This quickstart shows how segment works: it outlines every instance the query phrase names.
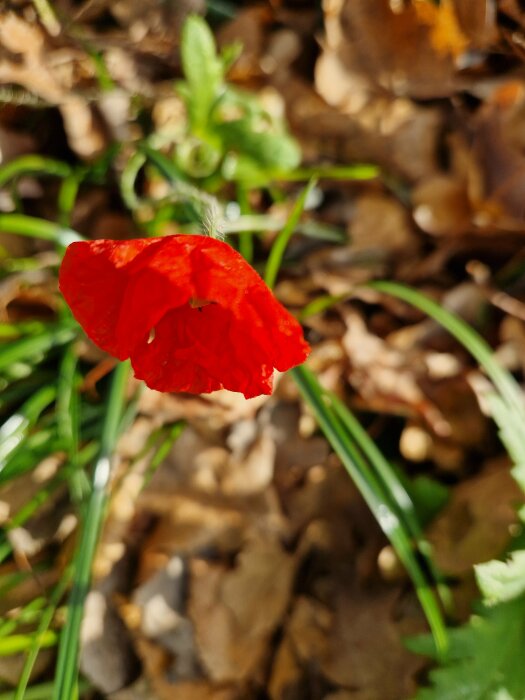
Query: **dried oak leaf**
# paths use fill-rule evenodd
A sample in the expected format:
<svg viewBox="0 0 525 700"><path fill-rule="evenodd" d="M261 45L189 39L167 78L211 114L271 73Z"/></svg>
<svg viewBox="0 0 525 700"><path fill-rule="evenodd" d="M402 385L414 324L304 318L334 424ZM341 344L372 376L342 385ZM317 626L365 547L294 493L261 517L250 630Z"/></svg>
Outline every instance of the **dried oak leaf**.
<svg viewBox="0 0 525 700"><path fill-rule="evenodd" d="M283 551L282 547L275 541L256 539L249 542L239 555L235 568L229 571L224 567L201 560L192 562L189 592L189 613L195 627L195 635L202 663L209 677L216 682L240 681L258 677L268 653L271 636L282 621L289 601L295 568L294 559Z"/></svg>
<svg viewBox="0 0 525 700"><path fill-rule="evenodd" d="M330 682L351 692L354 700L397 700L411 696L415 689L414 676L425 662L405 651L400 636L421 629L422 621L418 612L403 616L403 622L396 622L397 591L380 590L363 592L354 588L350 590L346 587L334 597L333 610L307 597L298 598L287 626L285 639L289 639L290 647L288 653L294 653L302 668L317 667ZM285 698L287 694L283 693L275 699Z"/></svg>
<svg viewBox="0 0 525 700"><path fill-rule="evenodd" d="M474 564L500 556L510 538L509 528L517 521L515 505L522 501L522 493L512 477L506 464L489 466L479 475L461 483L453 489L451 500L432 524L427 534L433 548L433 556L438 567L447 574L456 575L464 575L470 572Z"/></svg>

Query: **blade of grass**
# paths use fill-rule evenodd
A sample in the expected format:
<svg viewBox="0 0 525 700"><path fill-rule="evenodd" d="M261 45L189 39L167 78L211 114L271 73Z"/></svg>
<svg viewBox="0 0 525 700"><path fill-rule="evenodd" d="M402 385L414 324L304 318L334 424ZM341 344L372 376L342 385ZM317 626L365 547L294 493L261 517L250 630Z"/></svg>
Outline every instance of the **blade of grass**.
<svg viewBox="0 0 525 700"><path fill-rule="evenodd" d="M80 404L78 390L80 383L80 376L77 371L78 359L71 344L65 350L60 367L57 394L56 413L58 433L67 447L68 459L71 468L69 472L69 482L72 500L76 503L80 503L89 493L84 472L78 469L79 437L79 408Z"/></svg>
<svg viewBox="0 0 525 700"><path fill-rule="evenodd" d="M267 285L271 288L273 287L277 277L287 245L293 233L296 228L308 198L316 183L316 180L311 179L298 198L283 229L277 236L269 253L266 265L264 278Z"/></svg>
<svg viewBox="0 0 525 700"><path fill-rule="evenodd" d="M46 457L50 454L63 450L64 446L62 440L58 438L54 429L42 429L29 435L19 447L6 460L0 473L0 486L32 470Z"/></svg>
<svg viewBox="0 0 525 700"><path fill-rule="evenodd" d="M78 677L78 662L80 634L84 604L91 580L91 570L107 500L107 487L111 473L111 458L119 433L119 428L125 403L125 392L129 370L129 362L118 364L114 371L101 440L100 454L94 469L92 490L83 519L80 539L73 563L74 571L73 587L68 605L68 617L61 633L54 689L52 696L53 700L61 700L72 697Z"/></svg>
<svg viewBox="0 0 525 700"><path fill-rule="evenodd" d="M40 507L45 504L54 492L65 480L69 478L73 470L77 471L84 467L94 459L99 450L97 443L88 443L78 453L75 465L68 464L62 465L56 476L51 480L43 485L31 500L27 501L9 520L3 527L3 531L0 531L0 564L12 553L12 547L11 543L7 537L9 531L22 525L37 512ZM82 493L86 493L86 488L82 487ZM85 478L84 470L81 473Z"/></svg>
<svg viewBox="0 0 525 700"><path fill-rule="evenodd" d="M291 372L298 387L311 409L320 427L367 503L381 528L390 541L401 561L412 579L417 594L433 635L439 654L444 655L448 647L448 637L439 605L413 550L410 536L405 531L389 500L388 495L371 470L367 468L362 459L356 459L356 448L336 414L326 403L323 391L313 374L303 366L294 368Z"/></svg>
<svg viewBox="0 0 525 700"><path fill-rule="evenodd" d="M27 656L19 680L14 700L24 700L31 674L39 652L42 647L41 643L42 637L46 634L55 614L57 608L69 585L72 575L72 569L70 566L64 573L61 579L55 588L50 598L49 603L43 612L38 626L36 632L32 646L28 649Z"/></svg>
<svg viewBox="0 0 525 700"><path fill-rule="evenodd" d="M46 601L44 597L39 597L32 600L26 605L22 609L18 609L16 615L7 619L4 618L0 625L0 637L4 637L10 634L19 626L23 624L30 624L35 622L41 617L42 611L45 607Z"/></svg>
<svg viewBox="0 0 525 700"><path fill-rule="evenodd" d="M157 469L171 451L174 443L179 437L184 429L186 424L184 421L178 421L171 426L169 426L163 431L164 437L156 446L144 477L144 486L146 486L152 479Z"/></svg>
<svg viewBox="0 0 525 700"><path fill-rule="evenodd" d="M381 172L378 166L370 164L357 164L346 166L315 166L308 168L299 168L292 171L281 171L273 173L273 179L284 181L306 181L312 178L319 179L346 180L365 180L377 178Z"/></svg>
<svg viewBox="0 0 525 700"><path fill-rule="evenodd" d="M61 26L54 9L49 0L32 0L41 22L51 36L58 36L61 30Z"/></svg>
<svg viewBox="0 0 525 700"><path fill-rule="evenodd" d="M31 154L22 156L11 161L0 167L0 187L4 187L6 183L15 178L25 175L34 175L55 176L61 178L65 178L69 176L71 172L71 167L62 161Z"/></svg>
<svg viewBox="0 0 525 700"><path fill-rule="evenodd" d="M69 229L71 220L71 216L77 197L79 188L82 181L86 175L85 169L79 169L70 173L63 181L59 190L57 202L58 210L58 217L59 223L64 229Z"/></svg>
<svg viewBox="0 0 525 700"><path fill-rule="evenodd" d="M321 313L326 310L339 303L348 297L348 294L343 294L339 295L322 295L316 298L305 306L304 306L299 315L299 320L302 321L311 316Z"/></svg>
<svg viewBox="0 0 525 700"><path fill-rule="evenodd" d="M34 336L23 337L18 340L5 344L0 345L0 370L7 369L14 364L38 356L44 357L51 349L65 344L74 339L78 333L78 326L72 322L67 321L59 324L47 326L46 330Z"/></svg>
<svg viewBox="0 0 525 700"><path fill-rule="evenodd" d="M452 607L452 600L449 588L445 583L443 577L435 566L431 556L431 546L425 538L417 516L413 502L404 486L396 473L382 453L356 418L337 396L330 392L326 394L335 412L350 435L360 448L374 469L384 488L395 504L397 512L407 531L413 539L431 575L445 610L450 611Z"/></svg>
<svg viewBox="0 0 525 700"><path fill-rule="evenodd" d="M245 230L239 234L239 251L246 260L251 263L253 259L253 231ZM243 215L249 215L253 213L250 206L247 189L239 184L237 187L237 200L239 204L241 213Z"/></svg>
<svg viewBox="0 0 525 700"><path fill-rule="evenodd" d="M206 3L207 12L216 15L221 19L233 19L236 15L238 11L238 8L235 3L225 0L207 0Z"/></svg>
<svg viewBox="0 0 525 700"><path fill-rule="evenodd" d="M45 323L38 321L31 320L29 321L22 321L15 323L0 323L0 340L9 339L15 339L25 335L37 335L46 330L47 326Z"/></svg>
<svg viewBox="0 0 525 700"><path fill-rule="evenodd" d="M293 369L291 373L299 389L312 410L319 425L375 516L378 523L389 539L413 581L417 594L433 635L438 653L444 655L448 647L448 635L439 606L425 574L413 552L410 534L405 530L397 515L389 503L389 496L359 454L349 437L337 413L327 406L322 388L309 370L304 365ZM299 219L309 192L316 182L311 179L296 204L283 233L271 266L270 259L278 241L274 243L267 263L265 279L269 287L273 287L284 251L293 230Z"/></svg>
<svg viewBox="0 0 525 700"><path fill-rule="evenodd" d="M140 201L136 193L135 187L138 174L147 160L147 156L142 151L137 151L127 161L123 169L120 181L120 189L122 198L127 207L132 211L140 206Z"/></svg>
<svg viewBox="0 0 525 700"><path fill-rule="evenodd" d="M58 636L54 631L48 630L41 635L33 634L14 634L0 639L0 656L9 656L26 651L31 648L36 639L41 648L48 648L56 645L58 640Z"/></svg>
<svg viewBox="0 0 525 700"><path fill-rule="evenodd" d="M7 214L0 214L0 230L10 233L47 240L66 248L70 243L83 240L82 236L75 231L69 228L56 223L39 218L17 213L11 213Z"/></svg>
<svg viewBox="0 0 525 700"><path fill-rule="evenodd" d="M30 429L36 422L43 411L54 401L56 394L56 389L51 385L43 387L28 399L18 411L10 416L0 427L0 473L6 465L7 458L22 444Z"/></svg>
<svg viewBox="0 0 525 700"><path fill-rule="evenodd" d="M26 689L24 696L24 700L49 700L53 691L53 682L46 682ZM16 691L8 691L0 693L0 700L15 700L15 695ZM86 681L81 681L79 684L80 691L88 690L90 686Z"/></svg>
<svg viewBox="0 0 525 700"><path fill-rule="evenodd" d="M35 370L29 377L12 384L2 390L0 398L0 411L2 411L12 404L18 403L44 384L50 384L54 375L46 370Z"/></svg>

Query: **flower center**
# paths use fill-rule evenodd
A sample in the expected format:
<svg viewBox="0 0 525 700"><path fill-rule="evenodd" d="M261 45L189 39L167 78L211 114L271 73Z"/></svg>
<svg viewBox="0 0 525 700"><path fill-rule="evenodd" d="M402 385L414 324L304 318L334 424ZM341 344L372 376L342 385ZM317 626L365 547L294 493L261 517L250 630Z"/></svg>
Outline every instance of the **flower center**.
<svg viewBox="0 0 525 700"><path fill-rule="evenodd" d="M201 309L201 308L211 304L215 303L214 301L203 299L195 298L191 298L189 302L190 307L196 309Z"/></svg>

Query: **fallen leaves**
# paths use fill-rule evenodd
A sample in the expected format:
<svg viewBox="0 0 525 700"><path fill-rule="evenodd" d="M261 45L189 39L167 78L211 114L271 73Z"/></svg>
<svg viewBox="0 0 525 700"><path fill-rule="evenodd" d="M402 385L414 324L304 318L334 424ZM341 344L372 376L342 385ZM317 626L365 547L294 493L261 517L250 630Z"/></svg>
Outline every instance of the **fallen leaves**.
<svg viewBox="0 0 525 700"><path fill-rule="evenodd" d="M521 496L512 481L492 427L478 407L472 388L483 399L484 385L476 384L472 363L437 324L363 287L370 278L385 277L420 286L485 334L506 366L519 377L524 368L523 289L523 164L525 15L518 1L324 0L324 28L309 3L283 0L258 7L238 7L236 20L219 25L220 43L239 38L246 47L229 76L241 86L256 87L277 113L286 109L308 166L371 161L380 165L382 177L370 182L320 179L316 209L310 214L348 234L338 245L296 235L276 290L279 299L299 313L312 302L324 302L303 319L314 348L308 364L319 380L355 410L378 445L408 477L439 479L449 485L450 499L428 530L437 562L452 581L460 617L466 614L473 596L471 564L498 555L515 530L515 506ZM291 378L280 376L274 397L248 400L226 391L203 397L142 392L137 401L138 418L119 444L117 477L96 564L97 586L89 608L94 629L85 629L84 673L107 692L128 683L142 666L141 678L112 694L117 700L254 700L265 694L273 700L395 700L412 696L422 668L420 659L404 649L401 639L423 628L422 617L400 565L308 411L301 406ZM177 30L186 11L203 9L203 2L166 3L77 2L74 21L81 34L49 36L30 7L0 13L0 79L8 93L27 100L26 106L11 105L0 112L0 149L3 163L31 150L93 166L113 141L135 142L150 117L160 143L176 144L184 131L185 109L171 85L177 71ZM107 166L110 184L82 183L70 224L88 236L122 239L137 236L137 223L124 208L115 184L127 149ZM57 258L47 252L35 269L1 277L0 321L53 320L58 304L48 270ZM9 535L18 563L26 567L49 550L59 550L61 563L73 545L63 490L48 506ZM30 176L2 188L0 209L11 212L22 202L36 214L56 219L57 180ZM111 365L84 342L77 347L87 380L83 388L94 403ZM151 435L183 419L187 426L150 481ZM0 509L4 525L41 484L28 476L1 491ZM8 615L55 581L54 575L30 580L3 604ZM1 237L7 251L28 257L39 244L31 242L15 250L12 239ZM258 263L272 241L271 232L254 239ZM46 480L61 465L64 455L34 472ZM267 192L249 199L255 211L265 211ZM166 193L168 185L147 182L145 194ZM15 684L19 659L0 675ZM270 213L278 216L290 209L286 202L273 204ZM124 652L112 665L107 642ZM54 106L43 113L29 108L32 102ZM51 658L45 654L36 673L45 673ZM37 128L24 127L29 112ZM111 625L105 643L99 632Z"/></svg>

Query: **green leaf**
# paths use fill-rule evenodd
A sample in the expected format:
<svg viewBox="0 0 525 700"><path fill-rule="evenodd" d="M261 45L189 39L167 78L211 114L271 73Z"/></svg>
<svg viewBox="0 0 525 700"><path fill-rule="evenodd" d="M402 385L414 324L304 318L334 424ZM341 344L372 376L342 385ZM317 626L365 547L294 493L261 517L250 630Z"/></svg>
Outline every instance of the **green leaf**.
<svg viewBox="0 0 525 700"><path fill-rule="evenodd" d="M509 553L509 559L505 562L495 560L474 566L477 583L484 597L484 601L488 606L508 601L525 594L525 549Z"/></svg>
<svg viewBox="0 0 525 700"><path fill-rule="evenodd" d="M450 492L449 488L437 481L425 475L420 475L413 479L403 479L404 484L414 504L419 521L424 526L431 522L435 516L439 513L449 500Z"/></svg>
<svg viewBox="0 0 525 700"><path fill-rule="evenodd" d="M483 616L473 616L467 626L450 632L451 643L445 666L430 672L431 688L420 689L415 700L499 700L506 698L513 700L523 700L525 696L525 665L523 661L523 651L525 647L525 597L521 597L485 610ZM432 645L429 638L416 638L407 642L408 648L419 653L428 653Z"/></svg>
<svg viewBox="0 0 525 700"><path fill-rule="evenodd" d="M190 120L193 130L197 133L206 131L206 127L211 109L220 93L223 83L223 64L217 54L215 42L213 35L205 20L195 14L188 17L183 27L181 42L181 57L183 70L189 89L187 100L187 104Z"/></svg>
<svg viewBox="0 0 525 700"><path fill-rule="evenodd" d="M259 130L255 128L254 120L249 118L243 118L214 125L214 131L221 137L226 151L231 150L253 160L255 165L265 169L292 169L300 163L301 157L301 151L296 141L286 133L274 130Z"/></svg>
<svg viewBox="0 0 525 700"><path fill-rule="evenodd" d="M233 41L235 42L226 45L221 51L220 55L223 66L224 75L229 69L235 62L241 54L243 49L243 45L241 41Z"/></svg>

